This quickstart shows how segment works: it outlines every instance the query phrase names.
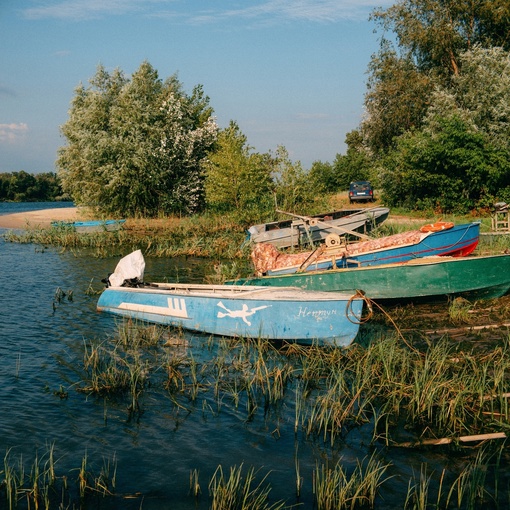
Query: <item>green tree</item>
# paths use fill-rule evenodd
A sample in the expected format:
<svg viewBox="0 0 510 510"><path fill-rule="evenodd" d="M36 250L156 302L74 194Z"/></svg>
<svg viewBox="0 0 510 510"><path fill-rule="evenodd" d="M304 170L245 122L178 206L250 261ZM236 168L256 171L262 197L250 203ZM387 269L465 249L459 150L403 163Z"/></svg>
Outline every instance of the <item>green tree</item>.
<svg viewBox="0 0 510 510"><path fill-rule="evenodd" d="M338 187L336 172L333 165L330 162L314 161L311 166L309 174L309 178L312 185L321 193L329 193L337 191Z"/></svg>
<svg viewBox="0 0 510 510"><path fill-rule="evenodd" d="M295 213L303 212L303 209L312 210L317 201L322 207L326 205L323 195L320 189L314 186L314 182L303 168L300 162L292 162L285 147L279 146L276 151L273 163L273 179L276 185L275 194L275 199L278 209L288 212Z"/></svg>
<svg viewBox="0 0 510 510"><path fill-rule="evenodd" d="M452 81L448 87L437 87L430 99L429 116L447 116L453 113L463 118L481 131L490 136L492 142L503 147L510 147L510 53L498 47L486 48L477 46L459 56L459 60L461 67L461 72Z"/></svg>
<svg viewBox="0 0 510 510"><path fill-rule="evenodd" d="M273 182L271 176L271 161L269 156L251 152L252 148L247 143L247 139L235 122L231 121L229 126L220 132L215 148L204 162L206 201L208 205L220 210L227 210L253 208L265 209L272 199Z"/></svg>
<svg viewBox="0 0 510 510"><path fill-rule="evenodd" d="M427 112L431 93L437 87L449 87L452 78L461 75L461 55L478 46L489 48L498 46L510 51L510 3L506 0L399 0L387 9L376 10L371 17L383 29L384 33L391 32L390 36L383 35L379 52L373 56L369 66L369 78L365 104L367 115L360 125L366 145L378 156L394 146L396 138L410 129L419 129Z"/></svg>
<svg viewBox="0 0 510 510"><path fill-rule="evenodd" d="M147 61L128 80L119 69L110 74L100 65L88 88L81 85L76 89L68 120L60 129L67 140L67 145L59 149L57 163L63 190L69 194L77 205L87 205L95 208L102 213L123 216L153 216L160 213L191 212L199 210L204 205L203 176L200 164L216 140L217 129L208 100L200 86L195 87L191 95L186 95L175 75L162 82L157 72Z"/></svg>
<svg viewBox="0 0 510 510"><path fill-rule="evenodd" d="M7 192L9 200L18 201L29 201L33 200L31 195L36 185L36 181L35 176L22 170L22 171L12 173L9 182Z"/></svg>
<svg viewBox="0 0 510 510"><path fill-rule="evenodd" d="M10 175L7 173L0 173L0 201L6 201L9 199L8 194L9 183Z"/></svg>
<svg viewBox="0 0 510 510"><path fill-rule="evenodd" d="M430 71L448 77L459 73L459 55L470 49L478 43L486 47L501 46L510 49L510 4L505 0L400 0L386 10L381 10L373 12L373 18L387 30L394 32L399 46L405 55L411 55L420 71Z"/></svg>
<svg viewBox="0 0 510 510"><path fill-rule="evenodd" d="M479 131L473 125L454 115L448 117L437 117L429 118L423 130L411 131L399 138L396 147L385 160L385 172L383 178L383 201L390 206L402 206L411 209L420 209L431 208L439 213L448 212L465 213L473 208L490 205L499 192L510 187L510 151L494 145L489 136Z"/></svg>
<svg viewBox="0 0 510 510"><path fill-rule="evenodd" d="M376 155L381 154L393 146L396 138L410 129L421 127L423 118L427 110L429 97L433 89L434 83L427 75L419 71L409 56L401 57L393 50L389 44L385 44L377 55L373 56L369 66L369 76L365 98L366 115L361 124L360 128L365 145Z"/></svg>
<svg viewBox="0 0 510 510"><path fill-rule="evenodd" d="M370 177L370 169L371 163L369 155L365 147L359 130L354 130L346 134L345 142L347 146L347 150L345 155L337 154L333 164L318 161L313 163L309 173L310 181L319 191L330 193L347 189L351 181L358 180L368 180Z"/></svg>
<svg viewBox="0 0 510 510"><path fill-rule="evenodd" d="M8 173L0 173L0 200L9 201L54 201L62 198L62 191L56 173L52 172L34 174L30 174L24 171Z"/></svg>
<svg viewBox="0 0 510 510"><path fill-rule="evenodd" d="M44 173L35 174L35 183L30 192L30 199L37 201L54 201L64 199L58 176L55 172L42 172Z"/></svg>
<svg viewBox="0 0 510 510"><path fill-rule="evenodd" d="M371 159L363 142L361 134L359 130L354 130L346 134L345 142L347 146L347 150L345 155L337 155L334 164L334 168L337 180L337 189L345 190L349 188L350 182L354 181L367 180L371 179L370 173Z"/></svg>

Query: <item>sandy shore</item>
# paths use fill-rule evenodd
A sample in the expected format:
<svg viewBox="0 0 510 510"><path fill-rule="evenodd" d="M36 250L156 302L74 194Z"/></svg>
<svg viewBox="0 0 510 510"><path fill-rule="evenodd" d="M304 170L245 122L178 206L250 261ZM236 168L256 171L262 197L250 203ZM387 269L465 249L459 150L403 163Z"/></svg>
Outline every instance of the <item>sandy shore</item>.
<svg viewBox="0 0 510 510"><path fill-rule="evenodd" d="M0 228L14 229L37 228L44 228L50 226L52 221L80 221L79 209L75 207L70 207L68 208L58 208L24 212L4 215L0 215Z"/></svg>

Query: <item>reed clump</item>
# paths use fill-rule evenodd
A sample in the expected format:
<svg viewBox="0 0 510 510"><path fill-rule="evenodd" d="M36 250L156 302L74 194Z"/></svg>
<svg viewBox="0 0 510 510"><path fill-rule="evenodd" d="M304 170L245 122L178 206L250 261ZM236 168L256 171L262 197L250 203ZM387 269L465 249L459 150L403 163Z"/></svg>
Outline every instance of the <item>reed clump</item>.
<svg viewBox="0 0 510 510"><path fill-rule="evenodd" d="M83 382L78 387L78 391L99 396L125 394L129 394L131 398L128 408L130 412L140 412L140 397L149 383L150 375L154 363L150 360L146 350L142 350L139 346L152 346L154 329L136 328L129 325L128 330L120 328L117 340L114 344L93 342L85 344L83 365L84 369ZM133 338L133 344L128 343L127 338Z"/></svg>
<svg viewBox="0 0 510 510"><path fill-rule="evenodd" d="M268 500L272 487L268 484L264 485L266 481L267 475L264 476L261 481L257 482L256 477L256 473L253 467L249 468L244 474L243 469L243 464L239 466L234 466L230 468L228 476L225 474L221 465L217 469L212 478L209 484L209 491L212 497L211 510L239 509L240 510L279 510L285 508L285 502L279 501L271 504Z"/></svg>
<svg viewBox="0 0 510 510"><path fill-rule="evenodd" d="M28 243L60 247L67 250L91 250L99 256L116 255L121 247L124 251L141 249L146 256L163 257L190 256L224 259L247 258L247 251L241 249L245 236L246 225L241 225L234 215L212 215L207 213L184 218L153 221L156 227L150 228L150 220L128 220L125 227L117 231L105 231L89 233L77 233L73 229L60 226L45 228L28 229L22 232L9 231L3 236L7 242Z"/></svg>
<svg viewBox="0 0 510 510"><path fill-rule="evenodd" d="M348 474L342 465L341 459L332 469L325 465L317 466L314 475L313 490L317 507L321 510L339 510L351 508L374 508L379 487L388 479L383 476L390 465L384 464L373 456L367 459L358 460L352 473Z"/></svg>
<svg viewBox="0 0 510 510"><path fill-rule="evenodd" d="M429 508L459 508L474 509L486 506L490 508L498 508L506 506L509 497L508 488L502 490L498 485L498 472L505 445L494 448L490 445L485 445L480 448L473 459L468 461L457 476L449 476L445 469L441 474L438 481L434 483L435 474L429 471L426 464L421 465L419 476L410 478L406 499L403 505L404 510L425 510Z"/></svg>
<svg viewBox="0 0 510 510"><path fill-rule="evenodd" d="M97 505L97 501L92 500L97 497L103 498L113 496L115 492L117 462L115 456L111 459L103 459L103 465L97 476L87 469L87 454L83 457L80 468L70 470L68 474L61 474L57 472L57 465L58 461L55 457L55 444L50 444L41 456L37 451L33 462L29 465L25 464L22 456L14 458L12 449L8 449L4 457L3 468L0 472L0 507L12 510L20 507L40 509L65 508L84 508L88 505ZM77 477L72 476L73 471L79 472Z"/></svg>
<svg viewBox="0 0 510 510"><path fill-rule="evenodd" d="M115 395L126 400L128 412L142 418L142 402L168 396L177 414L183 411L188 415L197 411L216 418L224 407L231 408L248 423L261 418L269 432L276 440L288 433L307 441L318 441L333 452L353 429L363 429L364 437L371 437L373 446L418 448L438 440L448 448L460 449L462 437L483 434L505 435L510 414L508 399L510 392L510 341L504 342L485 351L449 341L448 337L417 347L405 342L397 335L381 337L365 346L355 345L345 350L293 344L274 343L261 339L224 339L200 337L192 342L169 343L168 338L177 336L174 329L125 320L117 324L116 333L104 340L84 343L83 371L79 391L105 397L105 406ZM319 466L314 474L317 508L329 508L343 500L346 508L371 506L389 468L373 456L353 468L337 464L332 468ZM220 469L211 485L211 494L217 494L218 508L234 493L239 497L239 489L249 479L248 493L258 487L257 494L266 494L254 479L254 472L245 474L236 467L228 476ZM477 482L474 478L480 471L473 468L456 481L447 480L457 488L448 489L445 481L441 498L465 498ZM420 481L409 483L409 504L424 507L433 497L428 475L422 474ZM298 462L294 459L298 494L306 483ZM197 473L189 485L197 498L199 485ZM490 462L485 458L478 461L480 465ZM99 481L98 486L110 487ZM142 398L150 391L150 398Z"/></svg>
<svg viewBox="0 0 510 510"><path fill-rule="evenodd" d="M473 306L471 302L461 297L457 297L451 301L448 308L448 312L449 316L453 323L458 324L469 323L470 319L470 312Z"/></svg>

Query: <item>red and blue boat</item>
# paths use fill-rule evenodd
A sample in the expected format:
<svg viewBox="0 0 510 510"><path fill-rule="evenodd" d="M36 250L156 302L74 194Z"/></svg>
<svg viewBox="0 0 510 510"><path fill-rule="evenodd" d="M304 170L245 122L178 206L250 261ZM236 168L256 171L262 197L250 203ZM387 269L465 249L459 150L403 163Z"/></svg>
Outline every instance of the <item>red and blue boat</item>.
<svg viewBox="0 0 510 510"><path fill-rule="evenodd" d="M326 243L313 251L287 255L268 243L257 243L252 252L252 260L257 275L279 275L322 270L364 267L406 262L424 257L439 256L464 257L470 255L475 249L479 241L480 229L480 222L473 222L456 226L452 223L440 222L430 225L425 225L420 229L361 242L343 245L336 240L331 243Z"/></svg>

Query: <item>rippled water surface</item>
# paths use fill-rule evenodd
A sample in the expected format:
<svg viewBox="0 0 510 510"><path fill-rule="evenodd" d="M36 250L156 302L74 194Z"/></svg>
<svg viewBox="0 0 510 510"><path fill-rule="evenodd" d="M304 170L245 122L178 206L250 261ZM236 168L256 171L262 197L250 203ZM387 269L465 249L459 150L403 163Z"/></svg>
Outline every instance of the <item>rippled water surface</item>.
<svg viewBox="0 0 510 510"><path fill-rule="evenodd" d="M144 508L150 507L150 501L182 500L188 504L189 474L191 469L201 468L205 459L212 467L231 459L238 463L249 457L241 448L259 441L257 432L250 439L242 438L247 429L242 425L238 439L225 443L225 436L232 440L229 428L240 423L236 417L227 413L222 417L221 426L213 420L209 423L185 413L179 417L170 401L143 402L144 414L132 421L127 410L128 399L114 402L91 398L72 389L79 382L85 341L95 338L105 338L116 330L116 318L96 312L97 295L88 295L89 287L101 288L99 281L115 268L119 258L99 259L43 247L6 242L0 239L1 294L0 319L2 368L0 374L0 453L11 449L11 455L23 455L23 459L33 459L38 450L40 454L47 451L47 445L54 443L61 470L67 474L67 470L79 468L84 455L100 469L103 457L116 457L118 465L117 490L121 493L142 492L145 496ZM203 278L203 266L196 261L148 259L145 273L157 277L168 277L182 281ZM62 388L69 394L65 400L54 395ZM59 288L67 295L57 300Z"/></svg>
<svg viewBox="0 0 510 510"><path fill-rule="evenodd" d="M73 207L74 204L71 202L54 202L50 203L46 202L32 202L28 203L22 202L0 202L0 215L5 214L11 214L21 212L40 210L51 208L56 208Z"/></svg>

